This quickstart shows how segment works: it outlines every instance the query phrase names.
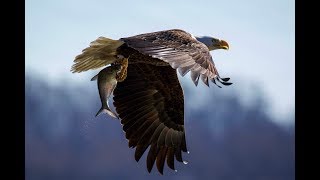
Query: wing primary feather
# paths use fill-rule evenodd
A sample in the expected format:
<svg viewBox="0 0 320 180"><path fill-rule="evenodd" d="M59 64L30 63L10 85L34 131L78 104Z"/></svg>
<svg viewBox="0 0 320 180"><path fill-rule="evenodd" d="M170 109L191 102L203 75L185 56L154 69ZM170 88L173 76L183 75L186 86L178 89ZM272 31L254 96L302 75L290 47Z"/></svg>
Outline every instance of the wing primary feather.
<svg viewBox="0 0 320 180"><path fill-rule="evenodd" d="M149 144L151 140L151 137L155 130L156 130L158 124L159 125L160 123L158 119L154 121L144 133L138 141L137 145L138 144L144 144L148 143Z"/></svg>
<svg viewBox="0 0 320 180"><path fill-rule="evenodd" d="M175 156L177 161L182 162L183 162L182 158L181 149L180 147L177 147L175 151Z"/></svg>
<svg viewBox="0 0 320 180"><path fill-rule="evenodd" d="M158 143L158 147L164 146L165 145L166 135L168 131L168 129L169 128L165 127L160 134L158 138L157 145Z"/></svg>
<svg viewBox="0 0 320 180"><path fill-rule="evenodd" d="M191 64L191 65L183 67L179 67L178 70L181 76L185 76L190 70L194 65L195 64Z"/></svg>
<svg viewBox="0 0 320 180"><path fill-rule="evenodd" d="M140 127L138 127L136 131L134 131L130 138L129 145L129 147L137 145L137 144L141 137L144 133L150 126L153 122L157 115L158 114L154 114L154 115L151 116L153 117L149 117Z"/></svg>
<svg viewBox="0 0 320 180"><path fill-rule="evenodd" d="M214 78L210 80L212 81L212 82L220 88L223 88L217 84Z"/></svg>
<svg viewBox="0 0 320 180"><path fill-rule="evenodd" d="M156 143L157 145L158 138L160 134L165 126L162 122L160 125L159 123L159 125L156 129L151 137L151 141L152 143Z"/></svg>
<svg viewBox="0 0 320 180"><path fill-rule="evenodd" d="M186 141L184 132L182 136L181 149L182 151L187 152Z"/></svg>
<svg viewBox="0 0 320 180"><path fill-rule="evenodd" d="M132 117L133 117L132 120L131 120L126 123L122 122L120 122L124 124L123 129L123 130L127 132L127 130L131 128L134 124L141 122L144 120L143 117L147 116L151 113L153 112L151 111L155 109L153 109L149 106L144 106L144 108L140 108L139 111L136 112L136 116L130 116L127 118ZM138 119L134 117L136 117L141 117ZM126 119L125 117L124 119Z"/></svg>
<svg viewBox="0 0 320 180"><path fill-rule="evenodd" d="M173 170L175 170L174 163L174 151L175 151L173 147L168 147L167 154L167 163L168 167L172 169Z"/></svg>
<svg viewBox="0 0 320 180"><path fill-rule="evenodd" d="M177 147L179 143L179 133L177 131L173 131L173 133L171 137L172 146L175 147Z"/></svg>
<svg viewBox="0 0 320 180"><path fill-rule="evenodd" d="M202 82L209 87L208 77L203 74L202 73L201 78Z"/></svg>
<svg viewBox="0 0 320 180"><path fill-rule="evenodd" d="M233 83L229 82L221 81L220 78L217 78L218 81L222 84L228 86L232 84Z"/></svg>
<svg viewBox="0 0 320 180"><path fill-rule="evenodd" d="M147 168L149 173L150 173L152 169L157 156L159 151L159 148L158 148L156 143L153 143L151 146L147 156Z"/></svg>
<svg viewBox="0 0 320 180"><path fill-rule="evenodd" d="M195 85L196 87L198 84L198 83L200 75L198 72L192 71L191 72L191 78Z"/></svg>
<svg viewBox="0 0 320 180"><path fill-rule="evenodd" d="M230 78L223 78L219 77L222 81L226 82L230 80Z"/></svg>
<svg viewBox="0 0 320 180"><path fill-rule="evenodd" d="M167 148L168 147L162 146L160 149L160 150L157 157L156 162L157 168L160 173L163 174L164 163L166 158Z"/></svg>
<svg viewBox="0 0 320 180"><path fill-rule="evenodd" d="M151 123L152 120L148 120L150 119L148 118L153 119L156 115L158 115L151 111L148 113L147 113L145 117L148 119L145 119L142 117L134 121L134 122L126 131L126 138L131 139L131 138L135 138L134 135L136 136L142 133L141 131L142 131L147 128L146 126ZM135 142L137 142L133 140L130 144ZM125 129L124 127L123 129Z"/></svg>
<svg viewBox="0 0 320 180"><path fill-rule="evenodd" d="M138 162L146 150L148 148L149 144L139 145L141 144L137 145L135 153L135 160Z"/></svg>
<svg viewBox="0 0 320 180"><path fill-rule="evenodd" d="M172 135L174 130L171 128L167 131L165 138L165 145L169 147L172 146Z"/></svg>

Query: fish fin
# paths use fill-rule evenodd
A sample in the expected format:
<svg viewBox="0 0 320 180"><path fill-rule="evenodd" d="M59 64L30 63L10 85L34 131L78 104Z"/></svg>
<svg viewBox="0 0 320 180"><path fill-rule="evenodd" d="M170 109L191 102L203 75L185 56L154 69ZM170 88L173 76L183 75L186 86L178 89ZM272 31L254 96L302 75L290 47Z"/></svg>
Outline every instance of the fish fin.
<svg viewBox="0 0 320 180"><path fill-rule="evenodd" d="M113 117L119 119L118 115L117 115L113 112L109 110L107 110L107 114L108 114Z"/></svg>
<svg viewBox="0 0 320 180"><path fill-rule="evenodd" d="M109 109L105 108L102 107L98 112L97 111L96 117L101 114L106 113L104 114L109 114L111 116L115 118L119 118L118 119L120 118L113 112Z"/></svg>
<svg viewBox="0 0 320 180"><path fill-rule="evenodd" d="M98 74L96 75L93 77L92 77L91 81L93 81L97 80L98 76Z"/></svg>
<svg viewBox="0 0 320 180"><path fill-rule="evenodd" d="M109 106L109 101L107 101L107 108L105 109L109 110L106 112L111 116L115 118L120 119L118 115L111 110ZM113 87L112 94L116 86L116 83L115 86Z"/></svg>

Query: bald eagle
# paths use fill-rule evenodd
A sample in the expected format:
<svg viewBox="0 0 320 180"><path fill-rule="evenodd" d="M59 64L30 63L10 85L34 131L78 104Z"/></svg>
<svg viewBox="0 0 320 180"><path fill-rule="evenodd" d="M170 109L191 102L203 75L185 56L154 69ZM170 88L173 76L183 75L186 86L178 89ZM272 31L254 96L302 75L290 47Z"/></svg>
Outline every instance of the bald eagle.
<svg viewBox="0 0 320 180"><path fill-rule="evenodd" d="M210 50L223 49L228 49L229 45L226 41L207 36L196 37L182 30L176 29L161 31L142 34L117 40L101 37L92 42L88 48L84 49L80 55L76 56L74 63L71 69L72 72L81 72L102 67L111 64L110 66L121 65L120 69L117 73L115 78L118 83L113 92L113 103L124 130L125 136L128 140L129 147L136 148L135 153L135 159L137 163L149 146L151 146L147 155L147 169L150 173L155 163L159 172L163 174L165 160L169 168L175 170L174 163L174 158L179 162L187 162L182 160L182 152L188 152L186 142L184 123L184 98L183 91L178 79L176 69L183 76L190 72L193 83L197 86L200 78L205 85L209 86L209 81L211 81L219 87L216 80L225 85L230 85L229 78L221 78L217 70L210 54Z"/></svg>

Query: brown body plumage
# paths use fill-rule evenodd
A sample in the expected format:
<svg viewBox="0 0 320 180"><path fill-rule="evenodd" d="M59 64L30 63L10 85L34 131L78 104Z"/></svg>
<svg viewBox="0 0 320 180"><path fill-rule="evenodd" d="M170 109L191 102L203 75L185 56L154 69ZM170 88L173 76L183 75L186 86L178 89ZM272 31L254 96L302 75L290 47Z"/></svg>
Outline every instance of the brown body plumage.
<svg viewBox="0 0 320 180"><path fill-rule="evenodd" d="M72 72L80 72L101 67L110 64L121 64L123 68L119 77L117 86L114 91L114 106L121 119L121 123L129 141L129 147L136 148L135 155L135 159L138 161L149 146L151 146L147 156L147 169L150 172L155 162L158 170L162 175L164 164L165 160L169 168L174 169L174 159L182 163L182 152L187 152L184 124L184 100L183 91L178 80L176 68L182 76L190 72L192 80L196 86L200 77L205 84L209 87L209 80L216 84L216 79L225 85L231 85L227 82L230 78L220 78L211 57L208 46L198 41L196 38L182 30L169 30L144 34L116 40L101 37L91 43L90 47L85 49L82 54L76 57L75 62L72 68ZM225 41L219 40L216 45L216 49L224 49L229 47Z"/></svg>

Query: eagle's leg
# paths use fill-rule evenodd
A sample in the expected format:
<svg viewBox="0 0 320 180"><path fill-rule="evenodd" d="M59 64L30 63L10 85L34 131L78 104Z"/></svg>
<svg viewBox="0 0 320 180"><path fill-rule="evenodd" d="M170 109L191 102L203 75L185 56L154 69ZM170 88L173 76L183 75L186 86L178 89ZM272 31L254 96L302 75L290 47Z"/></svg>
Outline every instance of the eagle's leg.
<svg viewBox="0 0 320 180"><path fill-rule="evenodd" d="M122 59L118 59L116 63L121 65L121 68L120 73L119 71L116 75L116 78L118 82L121 82L125 80L127 76L127 75L128 59L129 58L120 58Z"/></svg>

